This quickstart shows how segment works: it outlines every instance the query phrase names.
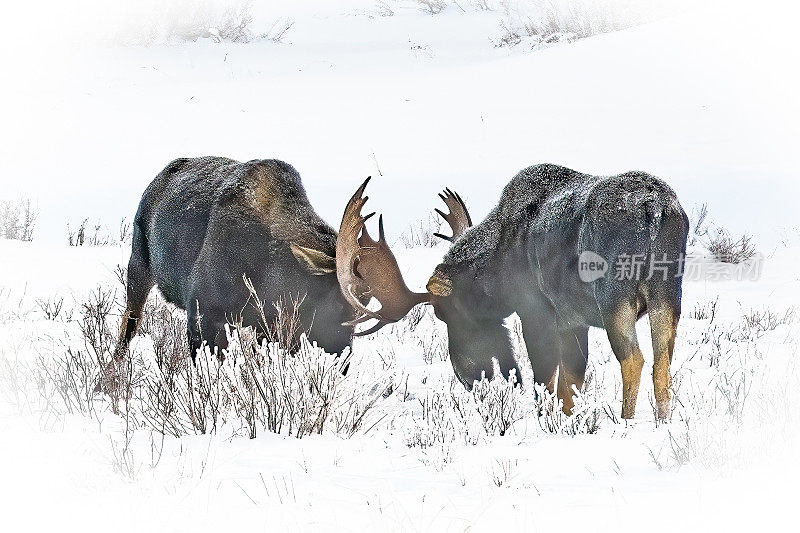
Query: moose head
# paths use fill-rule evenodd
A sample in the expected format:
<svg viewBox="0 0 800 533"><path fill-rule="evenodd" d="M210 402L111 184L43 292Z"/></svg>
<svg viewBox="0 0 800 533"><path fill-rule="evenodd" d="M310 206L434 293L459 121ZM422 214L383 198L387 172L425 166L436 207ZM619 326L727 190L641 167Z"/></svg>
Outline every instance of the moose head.
<svg viewBox="0 0 800 533"><path fill-rule="evenodd" d="M475 273L469 269L461 270L442 264L437 267L426 285L427 292L413 292L407 287L395 258L385 239L382 214L378 223L378 240L373 240L365 224L375 213L362 215L361 211L368 199L364 193L370 178L366 179L351 198L345 209L337 241L336 272L343 295L357 312L356 318L344 325L354 325L373 319L377 320L376 325L354 334L358 336L369 335L386 325L400 320L415 306L422 303L431 305L436 316L447 324L450 357L458 377L467 388L471 387L474 380L493 374L493 358L497 359L504 374L516 368L511 343L502 320L513 312L484 299L485 306L475 304L481 300L481 289L485 284L475 282ZM435 209L453 231L452 237L437 233L438 237L454 243L473 225L464 201L456 193L447 188L440 196L448 208L448 213ZM374 312L365 306L365 298L374 297L382 306Z"/></svg>

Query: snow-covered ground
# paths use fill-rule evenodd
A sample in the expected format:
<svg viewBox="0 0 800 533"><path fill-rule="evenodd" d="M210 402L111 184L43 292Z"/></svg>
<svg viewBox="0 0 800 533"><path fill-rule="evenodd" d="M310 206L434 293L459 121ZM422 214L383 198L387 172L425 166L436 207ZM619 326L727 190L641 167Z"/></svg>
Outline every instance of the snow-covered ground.
<svg viewBox="0 0 800 533"><path fill-rule="evenodd" d="M800 258L800 246L783 248L768 258L768 267L760 282L686 282L684 310L673 369L678 401L672 423L656 426L650 407L651 385L644 378L636 420L625 423L604 414L606 406L619 415L620 373L602 330L590 332L594 386L588 399L599 413L597 432L571 435L567 423L554 433L543 429L529 391L520 396L516 420L503 437L480 431L445 405L440 414L457 422L452 427L425 420L421 406L455 390L449 362L440 360L434 339L442 334L428 314L414 331L404 323L356 343L353 370L346 379L368 396L374 383L393 384L394 392L379 401L353 437L331 429L302 439L261 431L253 441L224 427L215 434L164 438L146 429L133 432L127 462L117 458L124 441L124 421L110 413L99 398L98 414L67 415L57 396L41 396L29 370L62 357L68 345L81 347L77 327L81 304L96 286L116 287L113 270L127 252L120 248L83 249L1 241L0 251L6 259L0 271L6 287L0 309L0 361L2 365L2 455L4 521L35 531L55 526L69 530L182 530L245 526L273 530L465 530L490 530L508 525L543 531L563 524L607 530L696 528L731 526L735 529L781 522L794 514L791 500L797 472L798 410L796 355L798 335L796 322L781 323L800 282L792 267ZM441 249L399 251L399 258L408 272L430 272ZM752 331L742 326L743 316L773 310L778 325ZM55 320L47 320L37 300L65 296L65 308ZM694 318L695 310L718 300L716 317ZM153 350L142 335L133 345L134 352ZM639 334L646 346L647 319L639 323ZM413 443L432 438L427 448Z"/></svg>
<svg viewBox="0 0 800 533"><path fill-rule="evenodd" d="M281 42L152 44L122 47L108 42L79 8L15 12L1 52L5 83L0 98L4 126L0 132L0 197L34 197L41 213L34 243L0 240L0 524L8 530L187 530L247 527L268 530L485 531L509 526L535 531L567 527L622 531L780 526L792 518L798 459L798 325L788 313L800 294L800 236L797 219L799 107L794 14L788 4L708 2L632 28L535 50L525 41L514 47L495 47L507 14L450 6L435 17L421 12L415 1L385 2L394 14L385 17L376 1L255 3L253 32L266 33L278 19L295 21ZM455 421L444 440L421 448L416 437L436 433L421 404L452 395L450 363L433 356L442 328L427 314L416 329L404 323L357 342L348 386L393 383L370 413L370 424L350 437L331 430L301 439L262 431L252 440L223 429L218 434L163 438L145 430L134 431L123 470L118 459L125 423L109 412L90 416L64 414L57 397L44 402L30 370L58 359L79 340L80 307L98 285L120 289L114 272L129 256L126 247L71 248L66 231L88 216L114 228L122 217L131 218L144 186L173 157L212 154L247 159L276 156L297 166L317 212L335 226L354 187L372 173L371 206L385 214L391 239L431 211L443 186L455 187L466 198L475 219L482 219L514 172L530 164L548 161L599 174L641 169L661 176L675 188L686 210L707 202L714 222L736 234L749 232L766 258L759 282L687 281L674 369L678 401L672 422L656 426L650 408L651 385L644 378L635 421L620 422L602 412L606 404L619 414L620 372L602 331L592 330L589 343L597 388L587 397L598 413L599 430L570 436L567 421L554 432L544 430L529 390L519 397L519 415L503 437ZM408 284L420 290L445 248L397 250ZM64 309L49 321L42 308L64 297ZM643 318L638 331L649 362L649 326ZM144 335L132 347L144 355L153 348ZM717 300L715 318L699 312ZM439 413L454 418L451 405Z"/></svg>

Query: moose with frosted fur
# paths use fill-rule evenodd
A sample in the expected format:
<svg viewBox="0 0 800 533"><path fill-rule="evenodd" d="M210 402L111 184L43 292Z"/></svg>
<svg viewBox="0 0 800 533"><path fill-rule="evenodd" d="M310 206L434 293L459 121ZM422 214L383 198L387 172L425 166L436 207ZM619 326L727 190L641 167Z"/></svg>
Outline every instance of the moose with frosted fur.
<svg viewBox="0 0 800 533"><path fill-rule="evenodd" d="M440 213L453 229L452 246L427 282L426 293L414 293L405 288L399 270L359 269L359 262L374 255L390 255L385 245L374 249L365 230L358 242L357 235L368 217L359 216L365 182L348 205L337 245L337 270L346 298L362 312L359 320L373 318L380 322L372 329L401 318L415 303L428 302L437 317L447 324L450 361L459 380L467 387L484 375L492 377L495 360L502 375L519 374L504 319L516 312L521 320L523 335L535 381L557 393L567 414L573 408L573 387L582 388L587 364L589 327L605 328L614 353L621 366L623 386L622 417L631 418L634 414L644 360L637 339L635 324L644 314L649 314L654 357L653 379L658 418L667 418L670 413L671 362L681 307L681 284L689 221L673 190L662 181L641 171L606 177L591 176L556 165L543 164L520 171L505 188L498 204L479 225L473 226L465 204L457 194L447 190L442 196L450 213ZM588 282L579 275L580 256L588 251L612 264L620 257L641 257L635 276L618 276L613 271ZM384 306L376 312L358 304L357 294L373 294ZM385 258L386 265L396 265L392 258Z"/></svg>

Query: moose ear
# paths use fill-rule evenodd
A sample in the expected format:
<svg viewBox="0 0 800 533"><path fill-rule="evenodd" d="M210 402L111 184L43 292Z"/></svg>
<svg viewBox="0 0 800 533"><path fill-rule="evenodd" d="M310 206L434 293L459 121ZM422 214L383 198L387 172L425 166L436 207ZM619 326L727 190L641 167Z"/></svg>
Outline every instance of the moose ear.
<svg viewBox="0 0 800 533"><path fill-rule="evenodd" d="M452 291L452 281L449 276L437 267L427 284L426 287L430 294L440 297L446 297L451 295Z"/></svg>
<svg viewBox="0 0 800 533"><path fill-rule="evenodd" d="M293 254L297 261L313 275L324 275L336 272L336 265L335 258L328 255L323 252L291 243L290 247Z"/></svg>

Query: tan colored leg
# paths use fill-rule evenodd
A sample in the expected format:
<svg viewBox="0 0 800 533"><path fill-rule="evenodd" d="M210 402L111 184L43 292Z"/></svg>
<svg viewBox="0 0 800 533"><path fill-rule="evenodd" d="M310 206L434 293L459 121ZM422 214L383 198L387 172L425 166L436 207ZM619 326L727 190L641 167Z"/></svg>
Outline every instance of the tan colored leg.
<svg viewBox="0 0 800 533"><path fill-rule="evenodd" d="M623 385L622 414L623 418L627 419L634 418L644 359L638 346L627 357L620 362Z"/></svg>
<svg viewBox="0 0 800 533"><path fill-rule="evenodd" d="M653 376L654 393L656 402L658 419L663 420L668 419L671 414L671 373L670 368L673 352L678 320L676 314L670 306L661 306L650 311L650 318L654 357Z"/></svg>
<svg viewBox="0 0 800 533"><path fill-rule="evenodd" d="M120 330L117 344L114 351L113 358L118 361L123 359L127 354L127 348L133 331L135 331L136 324L136 320L132 318L130 309L126 309L123 314L120 326ZM129 330L131 330L131 335L128 335Z"/></svg>
<svg viewBox="0 0 800 533"><path fill-rule="evenodd" d="M628 419L634 417L644 359L638 344L635 327L637 317L634 308L628 305L622 305L613 312L604 317L604 323L613 352L620 363L623 384L622 417Z"/></svg>

